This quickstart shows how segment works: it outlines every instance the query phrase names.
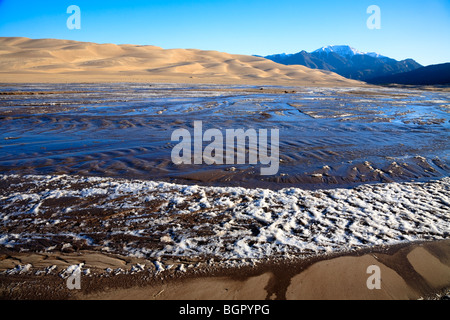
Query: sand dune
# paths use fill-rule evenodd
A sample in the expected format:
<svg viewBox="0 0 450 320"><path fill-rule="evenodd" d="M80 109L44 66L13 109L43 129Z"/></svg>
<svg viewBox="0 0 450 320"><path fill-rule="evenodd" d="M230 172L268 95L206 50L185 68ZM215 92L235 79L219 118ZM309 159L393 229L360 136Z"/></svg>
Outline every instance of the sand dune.
<svg viewBox="0 0 450 320"><path fill-rule="evenodd" d="M0 37L0 68L1 82L23 83L28 82L166 82L189 83L246 84L254 84L332 86L360 86L364 83L347 79L329 71L315 70L302 66L284 66L263 58L194 49L164 49L155 46L100 44L67 40L45 39L33 39L17 37Z"/></svg>

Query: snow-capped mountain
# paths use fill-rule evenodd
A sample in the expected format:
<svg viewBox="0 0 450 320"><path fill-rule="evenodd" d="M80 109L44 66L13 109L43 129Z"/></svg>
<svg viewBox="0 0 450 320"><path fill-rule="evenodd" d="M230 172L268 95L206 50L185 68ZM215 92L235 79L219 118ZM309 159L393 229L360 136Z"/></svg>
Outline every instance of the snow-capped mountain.
<svg viewBox="0 0 450 320"><path fill-rule="evenodd" d="M313 53L335 53L343 57L352 57L356 55L368 55L375 58L389 58L387 57L375 52L363 52L356 49L350 46L346 45L329 45L331 46L322 47L312 52Z"/></svg>
<svg viewBox="0 0 450 320"><path fill-rule="evenodd" d="M398 61L374 52L365 53L347 45L334 45L322 47L312 52L301 51L295 54L277 54L264 57L280 64L293 65L297 64L306 66L310 68L327 70L335 72L347 78L361 80L367 80L376 77L385 76L414 70L423 66L413 60L409 59Z"/></svg>
<svg viewBox="0 0 450 320"><path fill-rule="evenodd" d="M358 54L364 54L364 53L349 46L345 45L334 45L330 46L322 47L312 52L315 53L329 53L333 52L341 56L346 57L351 57Z"/></svg>

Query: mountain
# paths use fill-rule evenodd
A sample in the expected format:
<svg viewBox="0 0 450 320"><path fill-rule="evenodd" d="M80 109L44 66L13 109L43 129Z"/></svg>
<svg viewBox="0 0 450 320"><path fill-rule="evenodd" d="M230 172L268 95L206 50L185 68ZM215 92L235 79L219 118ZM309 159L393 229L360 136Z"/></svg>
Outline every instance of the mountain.
<svg viewBox="0 0 450 320"><path fill-rule="evenodd" d="M119 45L52 39L33 39L18 37L0 37L0 81L17 83L30 82L161 82L271 85L281 85L346 86L364 86L364 83L347 79L335 73L322 70L314 70L298 65L281 65L267 59L246 55L238 55L215 51L191 49L165 49L154 46L125 44Z"/></svg>
<svg viewBox="0 0 450 320"><path fill-rule="evenodd" d="M328 46L320 48L314 51L313 53L324 53L328 54L331 53L335 53L343 57L351 57L358 54L365 54L349 46L343 45L336 45L334 46Z"/></svg>
<svg viewBox="0 0 450 320"><path fill-rule="evenodd" d="M391 84L420 85L435 85L450 84L450 63L444 63L420 68L412 71L400 73L388 76L379 77L371 79L367 82L374 84Z"/></svg>
<svg viewBox="0 0 450 320"><path fill-rule="evenodd" d="M367 53L359 51L347 45L340 45L338 46L325 46L310 53L303 51L293 54L278 54L265 56L265 58L284 65L302 65L314 69L320 69L335 72L347 78L352 79L366 81L372 78L390 75L398 73L411 71L423 66L411 59L398 61L374 52Z"/></svg>

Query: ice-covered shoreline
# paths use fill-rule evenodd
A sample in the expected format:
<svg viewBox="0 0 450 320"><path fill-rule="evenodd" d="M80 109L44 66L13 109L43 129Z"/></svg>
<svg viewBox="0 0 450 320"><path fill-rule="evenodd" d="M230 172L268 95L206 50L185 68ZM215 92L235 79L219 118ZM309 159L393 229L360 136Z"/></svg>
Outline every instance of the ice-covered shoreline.
<svg viewBox="0 0 450 320"><path fill-rule="evenodd" d="M363 185L351 189L307 190L288 188L277 191L234 187L210 187L181 185L162 182L75 176L0 175L0 231L0 247L25 251L73 251L89 249L144 258L155 258L163 256L194 257L213 257L219 259L265 258L323 254L381 245L391 245L404 242L448 239L450 234L450 177L423 183L394 183Z"/></svg>

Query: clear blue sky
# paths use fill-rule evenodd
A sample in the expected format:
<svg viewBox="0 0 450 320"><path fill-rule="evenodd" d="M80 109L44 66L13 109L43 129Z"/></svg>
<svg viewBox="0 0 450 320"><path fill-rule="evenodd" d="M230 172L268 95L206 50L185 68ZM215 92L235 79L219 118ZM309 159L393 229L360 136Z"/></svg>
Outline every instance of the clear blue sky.
<svg viewBox="0 0 450 320"><path fill-rule="evenodd" d="M103 43L156 45L165 48L193 48L214 50L232 53L265 55L284 52L293 53L303 50L312 51L323 46L337 44L347 44L361 51L376 52L397 59L412 58L424 65L450 62L450 0L342 0L338 1L320 0L310 1L294 0L198 0L114 1L76 0L40 1L0 0L0 36L20 36L32 38L54 38ZM67 15L66 10L69 5L78 5L81 10L81 30L69 30L66 26ZM369 17L365 9L373 4L381 8L381 30L371 30L366 27L366 21Z"/></svg>

